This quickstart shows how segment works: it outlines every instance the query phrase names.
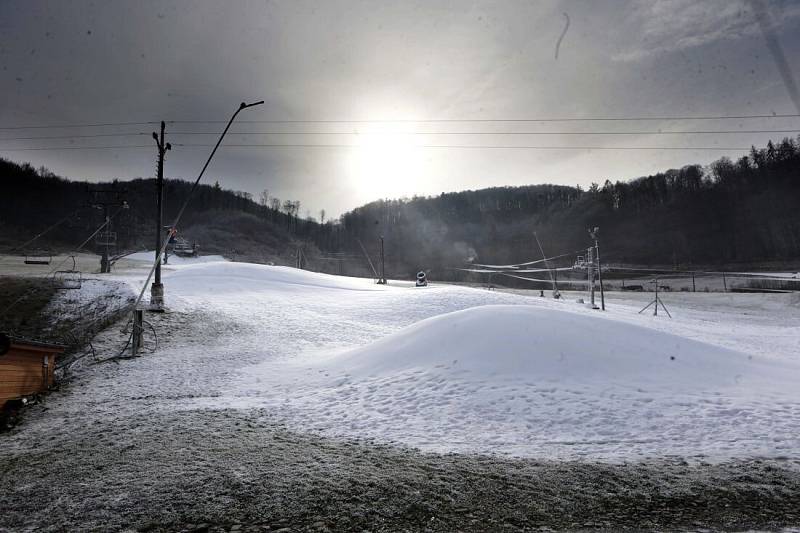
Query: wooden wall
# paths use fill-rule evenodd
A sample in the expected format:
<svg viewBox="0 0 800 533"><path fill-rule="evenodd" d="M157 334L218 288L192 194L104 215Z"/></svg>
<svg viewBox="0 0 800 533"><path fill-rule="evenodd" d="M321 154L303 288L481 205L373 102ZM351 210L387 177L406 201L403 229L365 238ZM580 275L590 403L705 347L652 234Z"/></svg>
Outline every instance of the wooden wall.
<svg viewBox="0 0 800 533"><path fill-rule="evenodd" d="M53 384L56 357L62 350L58 348L12 343L10 350L4 355L0 356L0 408L4 405L6 401L45 391Z"/></svg>

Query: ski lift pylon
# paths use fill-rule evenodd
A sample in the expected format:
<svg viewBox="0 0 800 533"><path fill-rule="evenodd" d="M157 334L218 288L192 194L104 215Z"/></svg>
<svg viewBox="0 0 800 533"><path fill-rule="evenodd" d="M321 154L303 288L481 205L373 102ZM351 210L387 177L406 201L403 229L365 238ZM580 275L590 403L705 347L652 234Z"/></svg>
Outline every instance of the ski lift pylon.
<svg viewBox="0 0 800 533"><path fill-rule="evenodd" d="M96 239L96 244L102 246L115 246L117 239L117 233L110 231L105 231L97 234Z"/></svg>

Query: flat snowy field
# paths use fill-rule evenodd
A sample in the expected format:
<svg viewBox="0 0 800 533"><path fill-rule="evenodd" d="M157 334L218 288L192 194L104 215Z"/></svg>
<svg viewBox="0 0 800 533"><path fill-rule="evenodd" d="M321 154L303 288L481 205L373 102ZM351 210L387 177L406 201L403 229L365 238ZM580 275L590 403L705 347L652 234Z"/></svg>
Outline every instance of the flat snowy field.
<svg viewBox="0 0 800 533"><path fill-rule="evenodd" d="M214 257L176 260L164 274L169 306L176 311L206 315L219 326L159 331L165 349L98 376L86 389L105 392L116 405L121 397L154 394L181 398L162 407L182 410L267 409L296 431L398 444L436 452L472 452L552 459L583 458L612 461L673 456L717 461L745 457L798 458L800 451L800 302L796 295L688 294L664 296L674 318L638 312L643 302L619 300L610 294L605 314L576 303L577 294L558 300L446 285L417 288L402 281L379 287L370 280L338 277L288 268L229 262Z"/></svg>

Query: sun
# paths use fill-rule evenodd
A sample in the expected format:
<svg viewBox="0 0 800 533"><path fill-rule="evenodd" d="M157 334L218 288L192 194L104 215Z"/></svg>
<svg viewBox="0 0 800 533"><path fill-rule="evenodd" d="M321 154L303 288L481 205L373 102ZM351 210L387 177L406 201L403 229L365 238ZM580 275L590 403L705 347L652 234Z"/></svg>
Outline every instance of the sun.
<svg viewBox="0 0 800 533"><path fill-rule="evenodd" d="M424 151L413 133L383 129L376 129L357 134L352 150L349 173L352 184L361 200L368 201L384 198L395 198L423 193L420 189L424 182Z"/></svg>

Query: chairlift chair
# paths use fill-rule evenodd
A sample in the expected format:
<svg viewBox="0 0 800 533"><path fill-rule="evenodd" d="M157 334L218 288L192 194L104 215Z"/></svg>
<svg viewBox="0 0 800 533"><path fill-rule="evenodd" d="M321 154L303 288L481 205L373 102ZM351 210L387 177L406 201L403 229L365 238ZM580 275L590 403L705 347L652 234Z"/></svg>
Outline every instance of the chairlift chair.
<svg viewBox="0 0 800 533"><path fill-rule="evenodd" d="M71 269L55 271L53 277L57 289L72 290L82 288L82 272L76 269L76 263L74 255L69 257L72 259L73 264Z"/></svg>
<svg viewBox="0 0 800 533"><path fill-rule="evenodd" d="M37 250L35 251L26 252L25 255L24 264L29 265L49 265L52 260L52 253L48 251Z"/></svg>
<svg viewBox="0 0 800 533"><path fill-rule="evenodd" d="M579 255L576 259L574 264L573 267L574 270L582 270L586 269L587 265L584 256Z"/></svg>

